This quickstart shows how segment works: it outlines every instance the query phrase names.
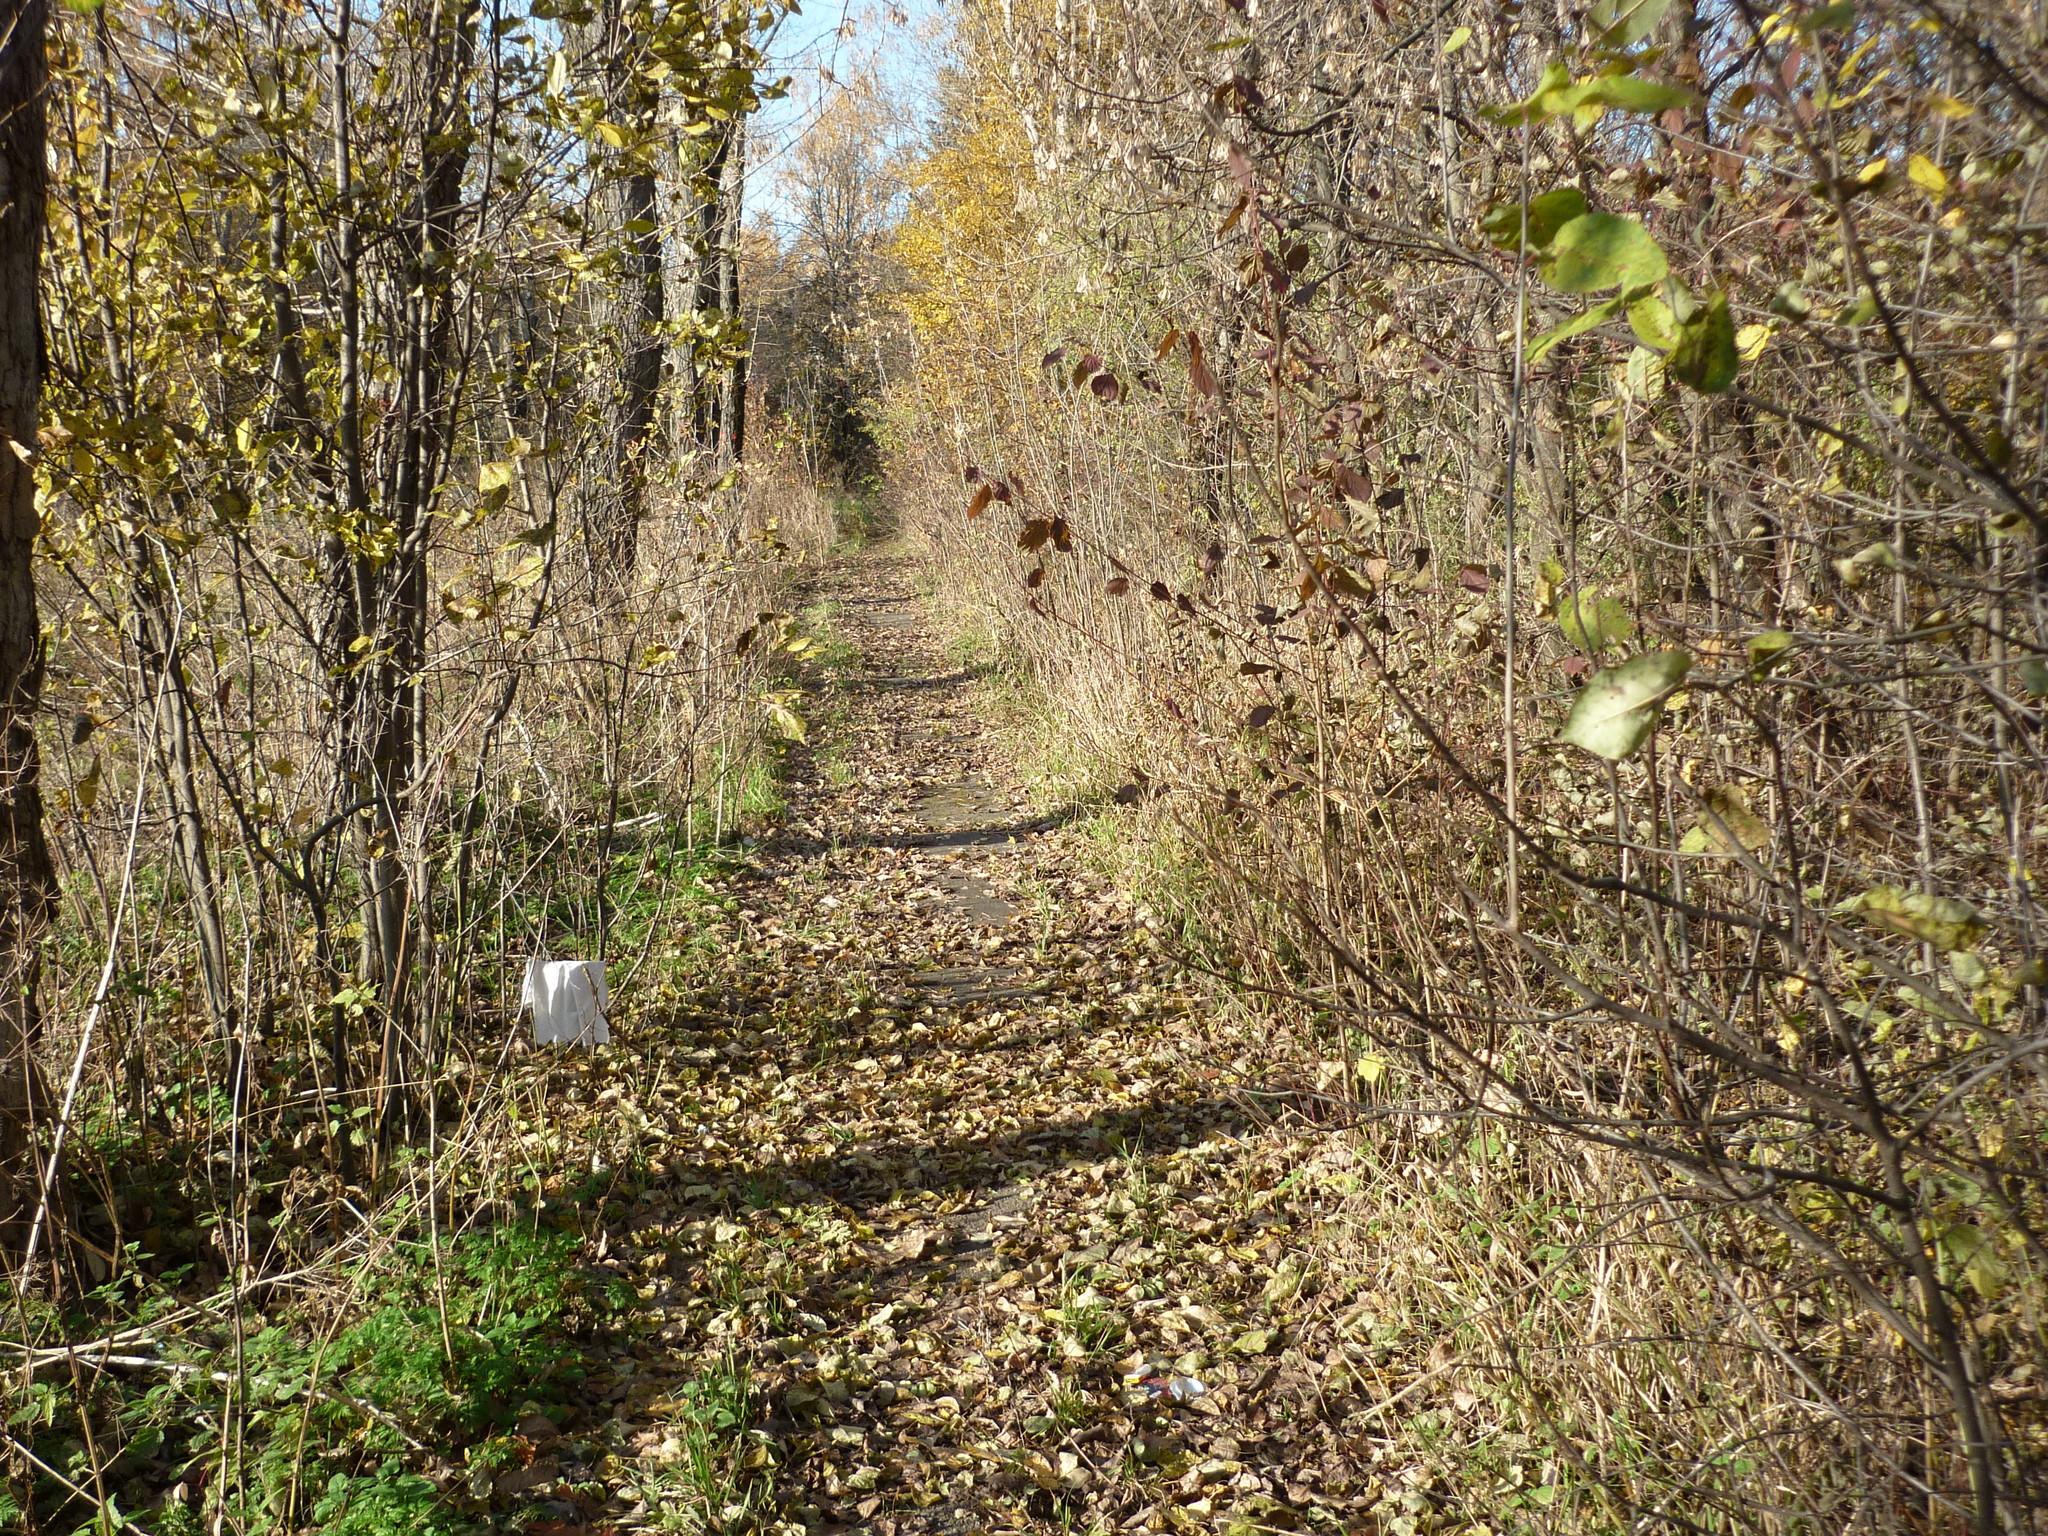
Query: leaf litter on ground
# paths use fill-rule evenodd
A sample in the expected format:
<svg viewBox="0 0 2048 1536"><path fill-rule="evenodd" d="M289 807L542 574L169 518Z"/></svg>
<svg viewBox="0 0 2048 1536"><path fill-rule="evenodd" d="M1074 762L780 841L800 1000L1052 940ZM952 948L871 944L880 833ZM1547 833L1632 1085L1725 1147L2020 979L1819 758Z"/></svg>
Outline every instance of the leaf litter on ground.
<svg viewBox="0 0 2048 1536"><path fill-rule="evenodd" d="M1317 1173L1348 1158L1339 1140L1258 1112L1242 1090L1274 1081L1274 1049L1170 965L1126 898L1093 873L1084 848L1012 788L968 679L945 673L900 562L868 555L835 562L815 582L860 658L847 675L813 682L839 696L829 739L791 747L785 822L720 889L709 919L720 938L689 991L589 1059L523 1058L548 1088L558 1188L607 1173L610 1187L587 1206L589 1261L634 1298L591 1357L566 1423L522 1423L527 1462L496 1480L493 1508L530 1511L541 1529L991 1531L1087 1527L1147 1530L1338 1528L1387 1503L1355 1417L1395 1388L1347 1332L1358 1313L1317 1283L1312 1237L1339 1199Z"/></svg>

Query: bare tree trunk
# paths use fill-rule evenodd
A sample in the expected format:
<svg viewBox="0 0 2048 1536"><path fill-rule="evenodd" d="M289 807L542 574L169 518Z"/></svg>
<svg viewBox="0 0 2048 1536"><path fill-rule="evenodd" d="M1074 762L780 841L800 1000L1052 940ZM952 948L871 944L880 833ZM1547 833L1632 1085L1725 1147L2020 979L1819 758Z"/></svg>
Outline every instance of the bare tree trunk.
<svg viewBox="0 0 2048 1536"><path fill-rule="evenodd" d="M205 1001L215 1027L230 1039L237 1038L233 987L224 926L196 770L197 722L184 669L184 649L177 616L163 589L163 578L146 547L137 547L133 559L142 680L156 711L158 768L169 792L175 857L192 909Z"/></svg>
<svg viewBox="0 0 2048 1536"><path fill-rule="evenodd" d="M717 136L716 144L695 180L699 199L694 211L693 227L688 232L696 278L692 309L700 314L718 314L723 290L719 260L725 222L726 176L738 130L734 125ZM717 383L699 376L691 402L697 444L718 453L720 446L721 394Z"/></svg>
<svg viewBox="0 0 2048 1536"><path fill-rule="evenodd" d="M693 320L699 286L694 240L699 210L697 181L693 167L698 148L695 141L679 137L663 154L663 173L668 185L662 199L668 254L663 275L665 313L673 320ZM696 356L696 337L684 326L668 347L669 401L667 441L670 451L680 457L698 445L695 437L699 372Z"/></svg>
<svg viewBox="0 0 2048 1536"><path fill-rule="evenodd" d="M405 1087L426 1053L413 981L427 933L425 891L402 849L422 834L414 791L424 748L424 715L420 683L426 656L427 558L434 522L429 512L453 430L447 418L455 296L451 279L471 137L464 89L474 42L475 6L463 5L432 41L433 59L422 143L420 217L404 234L408 259L403 278L405 334L398 443L385 499L392 518L396 558L377 572L381 660L372 679L376 733L369 759L374 827L364 874L369 901L365 927L375 938L375 974L383 985L380 1136L388 1144L411 1100Z"/></svg>
<svg viewBox="0 0 2048 1536"><path fill-rule="evenodd" d="M718 304L721 316L729 320L740 314L739 247L743 206L746 148L744 123L736 121L730 131L732 144L721 173L719 196L719 235L715 259L718 276ZM723 467L739 462L744 450L746 377L746 353L742 351L727 370L719 388L717 459Z"/></svg>
<svg viewBox="0 0 2048 1536"><path fill-rule="evenodd" d="M340 0L331 53L332 157L335 179L335 280L338 329L335 498L338 521L352 523L368 515L369 499L362 454L361 259L351 126L353 21L353 0ZM368 611L360 581L361 565L338 534L329 536L326 549L332 605L322 638L333 686L338 730L335 748L338 797L345 805L359 798L366 780L361 717L364 688L358 661ZM349 1056L348 1008L337 1000L329 1008L329 1050L335 1093L346 1096L354 1074ZM336 1148L344 1179L352 1183L357 1175L353 1144L345 1132L338 1136ZM327 928L320 924L324 951Z"/></svg>
<svg viewBox="0 0 2048 1536"><path fill-rule="evenodd" d="M43 828L34 717L40 703L43 663L33 568L39 521L34 477L26 461L35 449L43 365L38 282L46 203L44 0L0 0L0 428L9 440L0 453L0 1255L19 1259L39 1192L33 1135L45 1110L33 1053L41 1026L37 994L39 946L53 913L56 882Z"/></svg>
<svg viewBox="0 0 2048 1536"><path fill-rule="evenodd" d="M125 498L134 532L118 534L116 542L132 583L141 689L156 719L154 754L171 802L174 856L192 906L206 1006L216 1028L229 1040L237 1039L225 933L196 773L197 724L185 662L182 620L168 554L144 531L157 521L140 498ZM107 268L115 260L107 220L112 217L114 142L109 134L98 145L99 233L95 241L82 218L75 223L75 251L82 269ZM132 420L144 414L135 398L124 339L111 292L102 289L98 317L108 382L123 417ZM94 19L94 51L100 74L98 85L105 121L115 121L112 61L104 12Z"/></svg>
<svg viewBox="0 0 2048 1536"><path fill-rule="evenodd" d="M607 582L620 591L630 587L637 551L637 527L645 511L646 451L655 426L655 404L661 381L663 344L659 329L664 313L661 243L658 228L655 173L650 168L621 178L608 197L626 236L618 281L609 302L608 329L616 339L617 375L607 442L607 465L615 490L601 534Z"/></svg>
<svg viewBox="0 0 2048 1536"><path fill-rule="evenodd" d="M655 405L661 382L664 344L660 331L665 307L656 163L648 149L637 145L622 152L621 164L602 168L605 178L596 193L604 239L618 245L617 279L594 305L594 319L611 367L602 456L594 474L586 479L585 532L593 585L598 592L618 593L630 589L637 553L638 525L645 512L646 452L655 427ZM590 30L608 117L636 132L651 127L659 102L657 89L637 67L638 41L620 0L612 0Z"/></svg>

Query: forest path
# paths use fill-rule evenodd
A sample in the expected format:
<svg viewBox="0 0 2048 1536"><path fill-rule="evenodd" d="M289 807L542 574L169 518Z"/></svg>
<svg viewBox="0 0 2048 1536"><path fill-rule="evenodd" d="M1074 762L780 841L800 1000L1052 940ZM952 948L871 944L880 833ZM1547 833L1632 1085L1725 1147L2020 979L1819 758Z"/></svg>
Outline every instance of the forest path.
<svg viewBox="0 0 2048 1536"><path fill-rule="evenodd" d="M1312 1301L1297 1252L1318 1200L1301 1168L1350 1157L1327 1138L1258 1127L1237 1087L1255 1072L1272 1084L1266 1045L1207 1019L1191 982L1167 964L1058 816L1035 815L980 714L977 678L943 660L904 559L847 556L819 570L803 599L846 644L810 690L811 746L792 752L782 827L706 907L727 968L658 1039L634 1041L563 1096L585 1106L591 1165L613 1181L590 1205L596 1270L634 1288L629 1317L590 1357L591 1374L559 1436L534 1417L530 1464L498 1478L496 1507L538 1501L550 1536L621 1529L967 1531L1065 1528L1204 1529L1228 1516L1291 1528L1313 1505L1370 1506L1333 1454L1344 1358L1287 1349L1330 1323L1335 1297Z"/></svg>

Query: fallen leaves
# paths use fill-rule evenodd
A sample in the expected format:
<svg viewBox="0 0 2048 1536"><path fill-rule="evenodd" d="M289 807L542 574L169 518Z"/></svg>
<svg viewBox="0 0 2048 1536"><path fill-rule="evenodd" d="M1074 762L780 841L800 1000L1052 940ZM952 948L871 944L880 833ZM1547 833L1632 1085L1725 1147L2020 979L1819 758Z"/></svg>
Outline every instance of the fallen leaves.
<svg viewBox="0 0 2048 1536"><path fill-rule="evenodd" d="M1260 1128L1235 1090L1270 1073L1270 1041L1234 1038L1204 1016L1196 983L1167 965L1136 914L1012 793L959 689L898 685L943 670L912 628L891 623L855 631L873 684L848 691L830 739L793 756L787 822L721 890L700 984L594 1059L548 1068L547 1158L561 1170L614 1169L609 1192L588 1198L596 1267L633 1285L631 1320L592 1361L578 1422L522 1421L537 1455L497 1493L558 1500L575 1472L591 1525L646 1523L654 1509L724 1530L806 1523L910 1532L937 1520L1001 1529L1068 1521L1138 1530L1203 1528L1223 1514L1278 1529L1356 1506L1366 1473L1347 1464L1341 1425L1359 1390L1316 1273L1296 1256L1318 1185L1291 1172L1328 1142ZM872 613L887 565L836 566ZM833 752L838 772L813 773L806 752ZM586 1465L566 1447L603 1429Z"/></svg>

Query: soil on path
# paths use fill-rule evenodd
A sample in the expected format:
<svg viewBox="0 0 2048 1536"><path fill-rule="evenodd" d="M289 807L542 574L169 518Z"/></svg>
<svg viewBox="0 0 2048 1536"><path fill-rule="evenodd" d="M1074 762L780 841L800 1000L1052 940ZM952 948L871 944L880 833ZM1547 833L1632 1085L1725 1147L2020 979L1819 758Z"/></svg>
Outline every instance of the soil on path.
<svg viewBox="0 0 2048 1536"><path fill-rule="evenodd" d="M943 660L903 560L862 555L826 567L808 594L858 655L811 690L812 744L792 755L782 828L685 920L717 955L706 983L590 1061L565 1061L554 1078L552 1131L593 1171L589 1210L594 1272L633 1294L623 1321L595 1351L568 1422L526 1421L529 1463L498 1478L492 1506L524 1505L554 1534L632 1528L929 1531L1351 1527L1383 1498L1345 1421L1374 1390L1370 1306L1321 1283L1309 1253L1351 1155L1331 1138L1273 1124L1271 1047L1221 1019L1093 869L1076 818L1035 808L1002 763L972 674Z"/></svg>

